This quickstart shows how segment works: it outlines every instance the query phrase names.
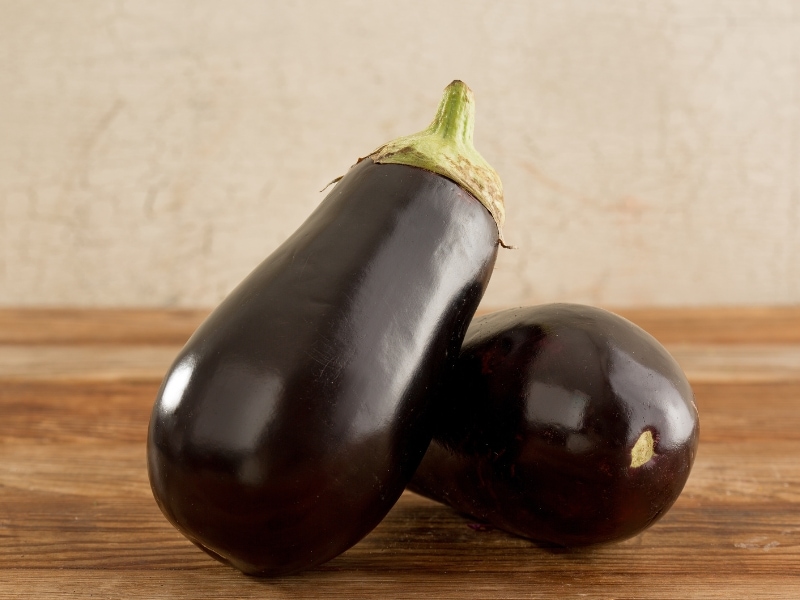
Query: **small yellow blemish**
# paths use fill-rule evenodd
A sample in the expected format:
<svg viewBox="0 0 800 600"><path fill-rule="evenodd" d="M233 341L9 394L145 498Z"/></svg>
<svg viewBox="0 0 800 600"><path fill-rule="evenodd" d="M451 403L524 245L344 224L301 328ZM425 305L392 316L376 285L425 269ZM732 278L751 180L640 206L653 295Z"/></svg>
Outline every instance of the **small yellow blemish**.
<svg viewBox="0 0 800 600"><path fill-rule="evenodd" d="M641 466L648 462L654 455L654 439L651 431L647 430L642 433L634 445L631 451L631 468L636 468Z"/></svg>

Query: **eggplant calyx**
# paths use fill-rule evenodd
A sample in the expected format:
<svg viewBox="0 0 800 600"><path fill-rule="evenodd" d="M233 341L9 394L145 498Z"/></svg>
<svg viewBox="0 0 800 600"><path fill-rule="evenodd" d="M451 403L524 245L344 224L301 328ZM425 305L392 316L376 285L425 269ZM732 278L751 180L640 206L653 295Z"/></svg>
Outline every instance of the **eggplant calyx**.
<svg viewBox="0 0 800 600"><path fill-rule="evenodd" d="M400 164L422 168L443 176L455 182L474 196L489 212L497 224L500 244L507 248L501 236L505 215L502 184L498 175L474 147L473 142L475 107L473 92L461 81L455 80L445 88L435 117L429 127L417 133L390 141L369 155L374 162Z"/></svg>

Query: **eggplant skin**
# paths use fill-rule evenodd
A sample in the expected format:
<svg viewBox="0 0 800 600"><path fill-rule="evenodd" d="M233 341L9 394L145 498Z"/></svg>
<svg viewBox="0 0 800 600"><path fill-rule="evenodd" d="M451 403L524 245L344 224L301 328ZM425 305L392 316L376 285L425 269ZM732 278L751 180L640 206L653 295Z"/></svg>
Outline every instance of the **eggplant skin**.
<svg viewBox="0 0 800 600"><path fill-rule="evenodd" d="M652 336L623 318L595 307L567 304L552 304L503 311L476 318L470 325L456 368L437 407L434 439L408 488L513 534L559 546L574 547L613 542L634 536L657 521L677 499L689 476L698 446L699 422L692 389L678 364Z"/></svg>
<svg viewBox="0 0 800 600"><path fill-rule="evenodd" d="M431 402L446 371L452 368L468 325L488 284L498 248L498 228L489 213L475 198L448 179L416 167L376 164L367 158L353 167L298 230L256 269L218 306L189 340L166 375L152 411L147 444L148 471L153 494L165 517L194 543L213 556L251 575L277 576L312 567L341 554L375 527L397 500L419 464L432 435Z"/></svg>

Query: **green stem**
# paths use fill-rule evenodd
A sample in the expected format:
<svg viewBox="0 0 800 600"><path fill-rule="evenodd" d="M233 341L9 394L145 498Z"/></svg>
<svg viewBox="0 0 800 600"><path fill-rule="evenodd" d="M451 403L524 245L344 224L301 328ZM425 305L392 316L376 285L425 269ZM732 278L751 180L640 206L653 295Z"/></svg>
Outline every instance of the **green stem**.
<svg viewBox="0 0 800 600"><path fill-rule="evenodd" d="M463 82L456 80L447 87L440 102L435 118L427 130L432 134L436 134L446 139L469 146L473 146L475 107L470 90Z"/></svg>
<svg viewBox="0 0 800 600"><path fill-rule="evenodd" d="M498 238L501 244L507 247L502 238L502 227L504 220L504 208L502 184L498 175L473 146L475 107L472 91L463 82L455 80L445 89L435 117L429 127L415 134L396 139L379 148L368 157L377 163L403 164L428 170L452 180L473 195L490 213L498 226Z"/></svg>

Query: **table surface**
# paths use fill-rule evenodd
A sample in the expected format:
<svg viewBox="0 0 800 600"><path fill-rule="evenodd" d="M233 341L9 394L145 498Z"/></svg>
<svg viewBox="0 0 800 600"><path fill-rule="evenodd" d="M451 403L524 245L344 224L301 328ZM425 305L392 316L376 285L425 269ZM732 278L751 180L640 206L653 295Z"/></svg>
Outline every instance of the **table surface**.
<svg viewBox="0 0 800 600"><path fill-rule="evenodd" d="M408 492L374 531L352 549L321 567L293 576L269 580L248 577L205 556L167 523L153 501L146 475L145 442L150 409L162 376L178 349L206 313L199 311L102 310L0 310L0 597L195 598L800 598L800 308L771 309L619 310L659 338L682 364L693 386L702 424L698 457L685 490L672 509L654 527L626 542L588 550L558 552L496 530L477 527L450 509Z"/></svg>

